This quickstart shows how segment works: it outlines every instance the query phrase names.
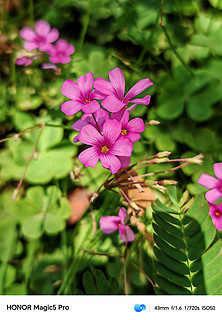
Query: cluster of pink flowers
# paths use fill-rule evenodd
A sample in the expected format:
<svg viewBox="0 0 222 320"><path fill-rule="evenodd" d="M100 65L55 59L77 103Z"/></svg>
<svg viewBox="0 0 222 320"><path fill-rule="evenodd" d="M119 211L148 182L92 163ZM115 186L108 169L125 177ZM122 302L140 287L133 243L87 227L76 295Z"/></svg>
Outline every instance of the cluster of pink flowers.
<svg viewBox="0 0 222 320"><path fill-rule="evenodd" d="M214 167L214 172L217 179L207 174L202 174L199 179L198 183L210 189L206 194L205 197L209 204L209 214L211 215L213 222L215 226L218 230L222 229L222 203L217 204L214 202L219 202L222 197L222 163L215 163L213 167Z"/></svg>
<svg viewBox="0 0 222 320"><path fill-rule="evenodd" d="M73 129L80 133L74 138L74 142L81 142L89 147L80 153L78 158L85 166L95 167L99 159L103 167L109 169L113 175L121 169L129 165L134 143L140 138L140 134L145 130L145 125L142 119L137 117L129 120L130 111L134 110L137 104L149 105L151 95L147 95L143 98L133 98L154 84L148 78L138 81L125 95L125 81L123 73L118 67L109 72L109 77L110 81L100 78L94 79L93 73L88 73L78 78L76 82L69 79L64 82L61 89L61 93L70 100L66 101L61 105L61 109L66 115L70 116L75 114L80 111L84 113L81 118L72 125ZM123 242L132 242L134 239L134 234L130 227L126 225L125 219L127 215L126 208L120 208L118 216L105 216L100 219L100 227L103 232L108 234L113 232L118 229L120 237ZM133 104L129 107L129 103Z"/></svg>
<svg viewBox="0 0 222 320"><path fill-rule="evenodd" d="M60 63L65 64L69 63L71 60L70 54L71 55L76 51L73 45L69 43L64 39L59 39L59 31L55 28L51 28L48 22L41 20L35 23L34 30L29 27L25 27L20 31L20 35L24 40L23 44L25 49L27 51L26 55L20 57L16 59L16 64L21 65L29 66L33 60L37 58L42 54L48 54L50 63L43 63L42 68L47 69L51 68L57 70L56 64ZM35 50L33 54L29 53L34 50ZM51 44L57 41L55 44Z"/></svg>
<svg viewBox="0 0 222 320"><path fill-rule="evenodd" d="M125 96L125 81L123 73L119 68L116 68L108 73L110 81L100 78L94 79L93 73L89 73L78 78L77 82L67 79L62 86L61 93L71 100L62 103L61 110L68 116L75 114L81 110L84 114L81 119L74 123L72 127L81 133L74 139L74 142L80 141L90 147L81 152L78 159L87 167L95 167L98 161L101 160L102 166L110 170L112 174L118 173L119 169L129 165L134 143L140 138L140 133L146 129L142 118L135 118L129 121L129 112L127 109L129 102L135 105L139 104L148 105L150 101L150 94L141 99L133 99L135 97L153 84L149 79L144 79L137 82L128 92Z"/></svg>

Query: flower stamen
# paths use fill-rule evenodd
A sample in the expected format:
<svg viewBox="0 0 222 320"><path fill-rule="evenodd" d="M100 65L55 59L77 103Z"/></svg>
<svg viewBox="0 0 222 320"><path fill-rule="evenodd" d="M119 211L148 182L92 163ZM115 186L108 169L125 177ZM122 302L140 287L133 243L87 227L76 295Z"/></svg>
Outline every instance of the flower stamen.
<svg viewBox="0 0 222 320"><path fill-rule="evenodd" d="M219 217L221 216L221 212L218 210L216 210L215 213L216 216Z"/></svg>
<svg viewBox="0 0 222 320"><path fill-rule="evenodd" d="M107 153L109 150L109 148L105 145L101 147L101 152L103 153Z"/></svg>
<svg viewBox="0 0 222 320"><path fill-rule="evenodd" d="M121 133L123 136L128 134L126 133L128 133L126 129L122 129Z"/></svg>

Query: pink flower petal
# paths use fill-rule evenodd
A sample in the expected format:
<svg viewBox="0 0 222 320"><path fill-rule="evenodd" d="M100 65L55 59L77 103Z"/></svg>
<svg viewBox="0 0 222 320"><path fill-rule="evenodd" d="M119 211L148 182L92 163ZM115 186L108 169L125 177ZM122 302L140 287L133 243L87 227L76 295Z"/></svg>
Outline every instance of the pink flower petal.
<svg viewBox="0 0 222 320"><path fill-rule="evenodd" d="M104 233L109 234L117 230L120 222L120 218L115 216L102 216L100 220L100 228Z"/></svg>
<svg viewBox="0 0 222 320"><path fill-rule="evenodd" d="M59 39L56 43L55 45L57 50L62 51L66 51L68 48L69 44L67 40L63 39Z"/></svg>
<svg viewBox="0 0 222 320"><path fill-rule="evenodd" d="M218 230L222 229L222 210L221 203L220 205L210 204L209 205L209 214L211 215L212 219L213 222L217 230L218 228ZM217 210L218 211L221 213L220 217L215 214Z"/></svg>
<svg viewBox="0 0 222 320"><path fill-rule="evenodd" d="M84 120L80 119L76 121L72 126L73 129L77 131L80 131L84 126L88 124L88 122Z"/></svg>
<svg viewBox="0 0 222 320"><path fill-rule="evenodd" d="M110 95L115 95L115 91L111 83L108 81L102 78L96 78L94 84L94 88L101 94L105 96Z"/></svg>
<svg viewBox="0 0 222 320"><path fill-rule="evenodd" d="M121 167L121 163L119 159L114 155L108 153L106 154L101 153L100 155L100 159L103 166L104 167L110 169L112 174L114 174L118 172Z"/></svg>
<svg viewBox="0 0 222 320"><path fill-rule="evenodd" d="M133 149L133 145L131 141L127 138L121 138L117 140L110 150L110 153L119 156L123 156L127 157L131 156L131 154Z"/></svg>
<svg viewBox="0 0 222 320"><path fill-rule="evenodd" d="M92 101L88 103L83 105L82 110L83 112L87 114L91 114L99 110L100 108L100 104L95 100Z"/></svg>
<svg viewBox="0 0 222 320"><path fill-rule="evenodd" d="M121 168L125 168L130 164L131 160L131 158L130 157L118 156L119 161L120 159L121 164Z"/></svg>
<svg viewBox="0 0 222 320"><path fill-rule="evenodd" d="M69 44L67 49L66 50L66 54L69 55L73 54L75 51L75 47L71 44Z"/></svg>
<svg viewBox="0 0 222 320"><path fill-rule="evenodd" d="M78 157L79 161L83 163L85 167L91 166L89 167L95 167L99 159L99 155L98 151L96 147L91 147L81 152ZM80 137L80 134L79 135Z"/></svg>
<svg viewBox="0 0 222 320"><path fill-rule="evenodd" d="M112 113L111 115L111 119L115 119L120 122L121 122L121 120L125 112L125 110L123 109L118 112Z"/></svg>
<svg viewBox="0 0 222 320"><path fill-rule="evenodd" d="M52 69L57 70L57 66L55 64L47 63L43 63L42 65L42 69Z"/></svg>
<svg viewBox="0 0 222 320"><path fill-rule="evenodd" d="M82 105L77 102L73 100L69 101L67 101L62 104L61 107L62 112L63 112L67 115L69 116L74 114L81 110Z"/></svg>
<svg viewBox="0 0 222 320"><path fill-rule="evenodd" d="M30 28L28 27L23 27L20 32L20 36L25 40L30 41L34 41L34 40L36 36L35 32Z"/></svg>
<svg viewBox="0 0 222 320"><path fill-rule="evenodd" d="M122 225L123 223L124 225L124 220L127 214L126 209L123 207L121 207L118 213L119 218L120 217Z"/></svg>
<svg viewBox="0 0 222 320"><path fill-rule="evenodd" d="M126 129L131 132L140 132L140 133L144 131L145 129L145 125L142 119L140 118L135 118L131 120L130 120L127 125Z"/></svg>
<svg viewBox="0 0 222 320"><path fill-rule="evenodd" d="M220 163L215 163L213 167L214 168L214 172L217 178L222 181L222 162Z"/></svg>
<svg viewBox="0 0 222 320"><path fill-rule="evenodd" d="M50 26L48 22L41 20L40 20L36 22L35 25L35 31L36 31L38 35L45 36L47 36L48 35L50 30Z"/></svg>
<svg viewBox="0 0 222 320"><path fill-rule="evenodd" d="M136 99L130 100L131 103L144 105L148 105L150 103L151 95L147 95L143 98L139 99L140 98Z"/></svg>
<svg viewBox="0 0 222 320"><path fill-rule="evenodd" d="M103 127L103 133L104 137L108 144L113 145L119 136L122 128L121 124L116 120L107 119L104 124Z"/></svg>
<svg viewBox="0 0 222 320"><path fill-rule="evenodd" d="M112 85L115 90L117 97L122 101L124 96L125 88L125 81L124 76L122 72L119 68L116 68L109 72L109 75L110 81Z"/></svg>
<svg viewBox="0 0 222 320"><path fill-rule="evenodd" d="M28 51L31 51L36 49L37 47L38 49L38 44L37 44L33 42L24 41L23 44L24 48Z"/></svg>
<svg viewBox="0 0 222 320"><path fill-rule="evenodd" d="M215 178L207 174L202 174L199 179L198 182L200 184L208 188L215 188L218 184L218 180Z"/></svg>
<svg viewBox="0 0 222 320"><path fill-rule="evenodd" d="M219 190L215 188L213 189L208 191L205 196L208 202L209 201L211 203L215 202L216 201L222 197L222 192Z"/></svg>
<svg viewBox="0 0 222 320"><path fill-rule="evenodd" d="M87 74L82 76L77 79L77 83L80 90L82 92L85 99L89 99L89 95L92 88L94 82L94 78L92 73L87 73Z"/></svg>
<svg viewBox="0 0 222 320"><path fill-rule="evenodd" d="M70 62L71 62L71 58L69 57L61 57L60 61L59 62L59 63L66 64Z"/></svg>
<svg viewBox="0 0 222 320"><path fill-rule="evenodd" d="M65 96L70 99L73 99L81 101L82 100L82 96L77 84L72 80L68 79L63 84L61 89L61 93Z"/></svg>
<svg viewBox="0 0 222 320"><path fill-rule="evenodd" d="M135 237L134 233L130 228L129 226L121 225L120 225L119 229L119 233L120 237L123 242L130 242L134 241Z"/></svg>
<svg viewBox="0 0 222 320"><path fill-rule="evenodd" d="M140 134L138 133L128 132L128 134L124 137L127 137L130 141L134 143L135 142L139 140L140 138Z"/></svg>
<svg viewBox="0 0 222 320"><path fill-rule="evenodd" d="M44 52L48 52L50 49L51 44L50 46L50 44L46 42L46 43L39 45L39 50Z"/></svg>
<svg viewBox="0 0 222 320"><path fill-rule="evenodd" d="M111 112L117 112L121 110L125 105L126 104L122 102L114 95L110 95L106 97L102 100L102 102L101 103L103 107L107 110Z"/></svg>
<svg viewBox="0 0 222 320"><path fill-rule="evenodd" d="M53 63L60 63L61 58L56 56L50 56L49 59L50 62Z"/></svg>
<svg viewBox="0 0 222 320"><path fill-rule="evenodd" d="M96 146L102 144L104 140L103 138L94 126L90 125L85 125L81 130L79 136L79 140L83 143L89 145Z"/></svg>
<svg viewBox="0 0 222 320"><path fill-rule="evenodd" d="M153 85L153 83L148 79L143 79L139 81L129 90L124 99L124 102L128 102L135 96L139 94L149 87Z"/></svg>
<svg viewBox="0 0 222 320"><path fill-rule="evenodd" d="M74 137L73 142L75 143L79 142L79 135L78 135Z"/></svg>
<svg viewBox="0 0 222 320"><path fill-rule="evenodd" d="M57 40L59 36L59 32L56 28L52 28L48 35L47 36L47 42L50 43L51 43Z"/></svg>

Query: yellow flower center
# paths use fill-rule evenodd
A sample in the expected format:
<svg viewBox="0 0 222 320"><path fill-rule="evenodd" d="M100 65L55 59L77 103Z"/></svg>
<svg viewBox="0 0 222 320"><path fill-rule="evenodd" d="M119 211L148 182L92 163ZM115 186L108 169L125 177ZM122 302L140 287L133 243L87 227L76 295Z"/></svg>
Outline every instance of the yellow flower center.
<svg viewBox="0 0 222 320"><path fill-rule="evenodd" d="M121 134L123 135L127 135L127 133L128 133L126 129L122 129Z"/></svg>
<svg viewBox="0 0 222 320"><path fill-rule="evenodd" d="M87 104L91 101L89 99L85 99L85 102L83 103Z"/></svg>
<svg viewBox="0 0 222 320"><path fill-rule="evenodd" d="M101 147L101 152L103 153L107 153L109 150L109 148L105 145Z"/></svg>
<svg viewBox="0 0 222 320"><path fill-rule="evenodd" d="M216 216L219 217L221 216L221 212L218 210L216 210L215 213Z"/></svg>

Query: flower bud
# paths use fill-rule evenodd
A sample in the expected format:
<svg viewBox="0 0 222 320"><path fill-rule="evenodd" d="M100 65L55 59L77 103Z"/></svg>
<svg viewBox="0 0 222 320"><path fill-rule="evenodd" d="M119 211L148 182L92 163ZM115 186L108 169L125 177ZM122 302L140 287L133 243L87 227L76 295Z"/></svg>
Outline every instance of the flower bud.
<svg viewBox="0 0 222 320"><path fill-rule="evenodd" d="M15 134L14 137L14 141L18 141L20 138L19 134Z"/></svg>
<svg viewBox="0 0 222 320"><path fill-rule="evenodd" d="M151 120L145 124L147 125L151 125L151 126L155 125L159 125L161 123L159 121L155 120Z"/></svg>
<svg viewBox="0 0 222 320"><path fill-rule="evenodd" d="M153 163L160 163L167 162L170 160L168 158L164 157L162 158L157 158L153 159Z"/></svg>
<svg viewBox="0 0 222 320"><path fill-rule="evenodd" d="M198 155L191 158L188 158L187 161L192 164L197 164L201 165L202 163L203 155L201 154Z"/></svg>
<svg viewBox="0 0 222 320"><path fill-rule="evenodd" d="M19 193L19 189L16 188L13 193L12 198L12 200L16 200L17 197Z"/></svg>
<svg viewBox="0 0 222 320"><path fill-rule="evenodd" d="M39 153L37 152L36 151L33 155L33 159L37 161L39 157Z"/></svg>
<svg viewBox="0 0 222 320"><path fill-rule="evenodd" d="M172 152L164 151L163 152L159 152L156 156L159 158L161 158L169 156L171 153Z"/></svg>

